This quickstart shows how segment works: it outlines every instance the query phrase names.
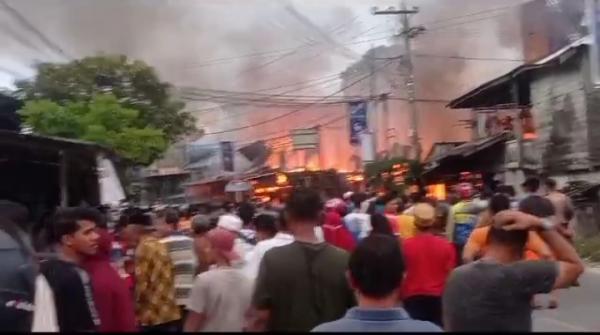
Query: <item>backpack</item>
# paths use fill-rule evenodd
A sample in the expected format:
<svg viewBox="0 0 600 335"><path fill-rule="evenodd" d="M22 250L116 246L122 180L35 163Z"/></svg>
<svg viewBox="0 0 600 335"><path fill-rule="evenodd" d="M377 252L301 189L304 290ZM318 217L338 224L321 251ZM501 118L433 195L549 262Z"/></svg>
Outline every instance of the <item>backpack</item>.
<svg viewBox="0 0 600 335"><path fill-rule="evenodd" d="M33 318L35 290L36 269L31 248L26 244L24 235L15 227L0 227L0 264L2 264L2 271L0 271L0 332L12 331L27 332L31 332Z"/></svg>

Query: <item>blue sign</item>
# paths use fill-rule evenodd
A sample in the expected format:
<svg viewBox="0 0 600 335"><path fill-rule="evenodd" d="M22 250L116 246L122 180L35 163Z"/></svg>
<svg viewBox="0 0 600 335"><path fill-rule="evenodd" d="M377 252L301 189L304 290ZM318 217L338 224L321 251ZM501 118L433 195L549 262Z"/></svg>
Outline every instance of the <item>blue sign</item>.
<svg viewBox="0 0 600 335"><path fill-rule="evenodd" d="M349 121L350 119L350 143L353 145L360 145L360 134L367 130L368 126L367 121L367 101L350 102L349 104L350 116Z"/></svg>

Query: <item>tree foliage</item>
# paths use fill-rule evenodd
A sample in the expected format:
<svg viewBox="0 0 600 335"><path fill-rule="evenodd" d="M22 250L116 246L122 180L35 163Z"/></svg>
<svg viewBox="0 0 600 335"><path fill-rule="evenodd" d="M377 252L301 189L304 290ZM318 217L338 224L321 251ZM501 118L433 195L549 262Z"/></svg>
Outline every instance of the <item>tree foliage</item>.
<svg viewBox="0 0 600 335"><path fill-rule="evenodd" d="M183 111L184 103L171 97L169 84L160 81L153 68L141 61L136 60L132 61L125 56L106 56L102 55L75 60L65 64L44 63L39 65L37 75L33 80L16 82L18 93L27 101L31 101L47 99L62 107L71 104L69 110L75 112L72 103L82 103L81 108L85 109L86 104L100 94L112 94L125 109L139 112L138 116L131 121L131 127L141 129L148 128L162 131L167 142L173 142L181 136L194 130L194 118L188 113ZM71 123L74 121L64 120L65 110L55 112L55 117ZM46 118L48 122L55 122ZM63 130L69 131L65 126Z"/></svg>
<svg viewBox="0 0 600 335"><path fill-rule="evenodd" d="M97 143L113 149L122 156L140 164L149 164L167 148L167 141L163 130L148 126L140 126L140 112L134 109L123 107L115 96L111 94L94 95L89 101L65 101L63 105L47 99L39 99L26 102L20 113L23 117L26 124L32 127L35 132L47 135L81 139Z"/></svg>

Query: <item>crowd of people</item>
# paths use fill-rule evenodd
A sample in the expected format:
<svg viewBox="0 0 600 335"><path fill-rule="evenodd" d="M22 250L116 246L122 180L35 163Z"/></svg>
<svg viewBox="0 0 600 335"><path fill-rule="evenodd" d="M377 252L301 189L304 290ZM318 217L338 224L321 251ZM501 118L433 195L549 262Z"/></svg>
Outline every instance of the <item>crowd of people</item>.
<svg viewBox="0 0 600 335"><path fill-rule="evenodd" d="M398 331L532 331L532 309L538 307L540 294L550 294L550 309L558 306L556 290L574 286L584 267L571 242L572 234L569 224L573 217L573 206L567 196L557 191L554 180L545 180L547 195L540 194L540 179L530 178L522 185L527 196L517 200L511 187L501 186L493 196L476 196L471 184L460 185L456 201L442 202L416 194L406 199L393 192L380 195L348 192L342 198L326 199L312 189L295 188L282 206L257 207L245 201L216 213L182 213L174 208L155 209L125 208L113 226L108 215L94 208L58 208L41 239L46 242L33 248L31 240L40 241L39 236L32 236L26 207L9 201L0 201L0 258L6 270L0 272L0 329L28 331L159 331L163 332L230 331Z"/></svg>

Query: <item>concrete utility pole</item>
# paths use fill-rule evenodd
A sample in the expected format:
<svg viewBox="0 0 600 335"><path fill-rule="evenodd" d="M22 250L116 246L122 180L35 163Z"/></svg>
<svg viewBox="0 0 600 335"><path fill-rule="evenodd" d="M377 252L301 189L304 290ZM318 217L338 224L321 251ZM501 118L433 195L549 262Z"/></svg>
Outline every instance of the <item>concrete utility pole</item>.
<svg viewBox="0 0 600 335"><path fill-rule="evenodd" d="M368 122L367 123L373 134L373 138L375 150L375 154L377 154L378 142L378 137L380 134L380 129L378 113L378 102L376 97L377 87L376 74L375 53L373 46L371 46L372 53L371 57L367 58L369 69L370 76L369 79L369 96L370 100L368 104L367 117Z"/></svg>
<svg viewBox="0 0 600 335"><path fill-rule="evenodd" d="M414 14L418 13L418 8L415 8L408 10L404 1L401 1L400 10L393 8L393 7L386 10L378 10L377 8L373 8L372 13L375 15L400 15L402 30L401 34L404 38L406 67L408 71L408 76L405 83L407 90L409 103L411 110L411 130L410 135L415 159L419 161L421 160L421 148L418 127L418 112L416 102L415 82L414 81L413 67L411 55L411 39L415 33L417 33L423 29L422 27L414 28L410 26L409 14ZM400 68L402 68L402 64L400 64Z"/></svg>

